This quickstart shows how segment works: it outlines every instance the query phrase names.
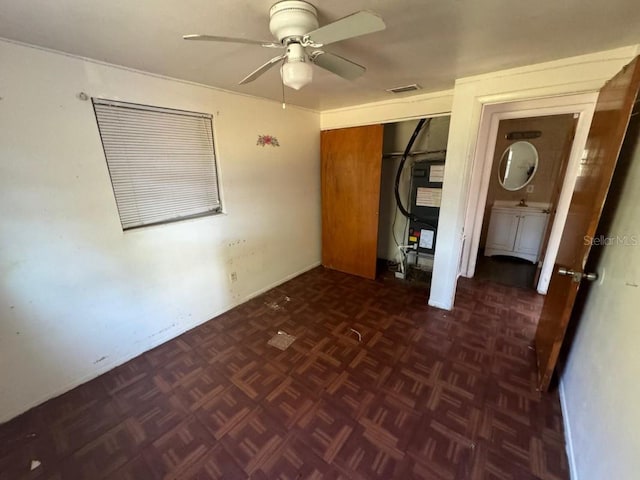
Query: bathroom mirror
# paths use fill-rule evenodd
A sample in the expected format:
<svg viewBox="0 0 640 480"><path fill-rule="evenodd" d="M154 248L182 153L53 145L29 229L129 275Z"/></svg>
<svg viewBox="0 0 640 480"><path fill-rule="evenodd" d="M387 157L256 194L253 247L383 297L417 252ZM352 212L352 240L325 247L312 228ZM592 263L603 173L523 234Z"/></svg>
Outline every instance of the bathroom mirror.
<svg viewBox="0 0 640 480"><path fill-rule="evenodd" d="M528 142L524 141L518 141L509 146L504 152L501 158L498 174L500 185L505 189L511 191L516 191L527 185L533 178L537 170L539 157L535 146Z"/></svg>

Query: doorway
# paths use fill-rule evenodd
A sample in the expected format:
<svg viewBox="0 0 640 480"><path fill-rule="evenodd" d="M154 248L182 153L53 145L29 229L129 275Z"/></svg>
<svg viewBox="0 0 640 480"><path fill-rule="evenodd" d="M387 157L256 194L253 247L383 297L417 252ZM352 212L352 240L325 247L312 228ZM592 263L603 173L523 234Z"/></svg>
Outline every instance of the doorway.
<svg viewBox="0 0 640 480"><path fill-rule="evenodd" d="M578 119L574 113L546 116L505 119L499 121L482 224L475 276L479 279L491 280L497 283L532 289L536 288L556 205L560 195Z"/></svg>
<svg viewBox="0 0 640 480"><path fill-rule="evenodd" d="M461 261L460 275L471 278L475 276L478 259L483 257L480 247L483 240L483 224L488 230L489 224L484 222L486 211L491 209L492 203L488 202L490 186L494 171L496 177L499 164L494 165L495 157L501 158L505 151L496 142L500 125L503 120L536 119L547 117L566 116L575 123L575 133L571 145L562 146L569 151L563 168L565 172L564 176L558 174L559 180L556 190L557 194L550 209L542 242L546 248L539 251L539 258L535 265L536 289L540 294L546 294L554 263L558 250L569 205L594 109L597 93L591 93L518 102L488 105L484 106L481 119L478 140L475 153L466 211L464 243ZM511 224L511 228L517 233L518 225ZM516 195L518 204L522 197L521 193ZM513 130L513 132L527 132L527 130ZM537 187L534 183L534 192L529 192L529 196L535 192Z"/></svg>

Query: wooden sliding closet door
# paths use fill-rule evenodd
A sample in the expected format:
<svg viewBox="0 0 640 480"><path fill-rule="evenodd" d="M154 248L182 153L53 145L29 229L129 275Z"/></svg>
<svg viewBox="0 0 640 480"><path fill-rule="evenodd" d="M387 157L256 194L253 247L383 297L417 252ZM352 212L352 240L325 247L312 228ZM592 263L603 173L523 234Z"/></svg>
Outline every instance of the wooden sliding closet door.
<svg viewBox="0 0 640 480"><path fill-rule="evenodd" d="M321 132L322 186L322 261L325 267L371 279L375 279L376 271L379 205L383 131L383 125L367 126L333 130Z"/></svg>

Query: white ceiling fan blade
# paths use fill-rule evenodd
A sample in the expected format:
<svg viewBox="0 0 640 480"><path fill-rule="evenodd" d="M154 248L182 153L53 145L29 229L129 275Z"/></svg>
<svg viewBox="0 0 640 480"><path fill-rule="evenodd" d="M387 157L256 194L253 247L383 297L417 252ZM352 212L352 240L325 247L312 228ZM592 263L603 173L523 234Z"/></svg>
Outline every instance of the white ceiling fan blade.
<svg viewBox="0 0 640 480"><path fill-rule="evenodd" d="M285 48L281 44L269 41L264 41L230 37L208 35L194 34L190 34L185 36L184 34L183 39L187 40L208 41L220 42L233 43L248 44L253 45L259 45L263 47L272 48Z"/></svg>
<svg viewBox="0 0 640 480"><path fill-rule="evenodd" d="M354 80L362 75L366 72L366 68L342 57L331 53L317 51L312 53L311 57L311 61L320 67L348 80Z"/></svg>
<svg viewBox="0 0 640 480"><path fill-rule="evenodd" d="M327 45L347 39L371 33L385 29L386 25L380 16L374 13L367 11L359 11L308 33L305 37L309 37L310 40L317 44Z"/></svg>
<svg viewBox="0 0 640 480"><path fill-rule="evenodd" d="M267 71L286 57L286 53L285 55L281 55L273 58L267 62L251 73L249 75L239 82L239 86L250 82L256 79Z"/></svg>

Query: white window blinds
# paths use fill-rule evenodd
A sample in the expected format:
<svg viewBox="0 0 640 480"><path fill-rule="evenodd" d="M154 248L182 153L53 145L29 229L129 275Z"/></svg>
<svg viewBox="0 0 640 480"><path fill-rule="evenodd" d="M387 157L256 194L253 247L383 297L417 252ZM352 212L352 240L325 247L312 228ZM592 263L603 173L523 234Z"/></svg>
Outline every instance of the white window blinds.
<svg viewBox="0 0 640 480"><path fill-rule="evenodd" d="M159 108L100 99L92 99L123 230L219 212L221 207L214 150L211 115Z"/></svg>

